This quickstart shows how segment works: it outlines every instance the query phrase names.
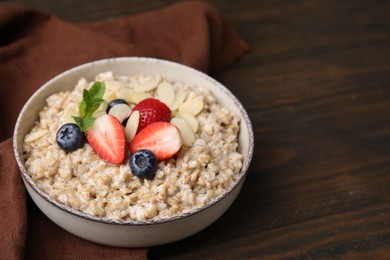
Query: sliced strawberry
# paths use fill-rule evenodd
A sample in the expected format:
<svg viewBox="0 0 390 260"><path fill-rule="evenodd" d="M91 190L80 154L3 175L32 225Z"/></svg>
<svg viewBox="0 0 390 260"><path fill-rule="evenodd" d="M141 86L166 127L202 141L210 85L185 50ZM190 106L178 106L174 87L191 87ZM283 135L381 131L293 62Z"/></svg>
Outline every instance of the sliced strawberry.
<svg viewBox="0 0 390 260"><path fill-rule="evenodd" d="M173 124L166 122L156 122L147 126L134 137L129 146L132 154L139 150L143 149L147 149L152 151L156 156L159 161L164 160L171 157L178 152L182 145L182 139L179 130Z"/></svg>
<svg viewBox="0 0 390 260"><path fill-rule="evenodd" d="M148 125L155 122L161 122L159 121L169 122L171 118L171 111L167 105L158 100L154 98L148 98L143 100L139 103L133 108L133 111L139 111L140 115L139 124L137 132L139 132L143 129Z"/></svg>
<svg viewBox="0 0 390 260"><path fill-rule="evenodd" d="M125 138L124 129L121 123L113 115L106 114L97 118L91 128L86 131L86 137L89 143L95 152L103 159L111 163L116 164L120 164L124 161L125 157L126 149L126 143Z"/></svg>

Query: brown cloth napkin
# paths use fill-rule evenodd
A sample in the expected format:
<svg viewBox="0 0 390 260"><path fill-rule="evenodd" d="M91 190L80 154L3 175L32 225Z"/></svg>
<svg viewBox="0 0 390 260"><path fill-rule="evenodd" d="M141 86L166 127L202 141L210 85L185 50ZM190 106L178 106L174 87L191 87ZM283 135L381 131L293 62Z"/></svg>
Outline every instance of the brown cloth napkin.
<svg viewBox="0 0 390 260"><path fill-rule="evenodd" d="M123 56L142 56L166 59L185 64L208 73L216 72L232 64L249 50L247 45L211 5L200 2L181 2L159 10L137 15L93 22L76 24L64 21L52 15L35 10L19 7L0 7L0 145L0 232L1 236L0 259L18 259L22 258L43 259L146 259L146 249L130 249L102 246L79 238L63 230L51 222L33 204L26 195L13 154L11 138L16 119L24 103L38 88L51 78L69 68L98 59Z"/></svg>

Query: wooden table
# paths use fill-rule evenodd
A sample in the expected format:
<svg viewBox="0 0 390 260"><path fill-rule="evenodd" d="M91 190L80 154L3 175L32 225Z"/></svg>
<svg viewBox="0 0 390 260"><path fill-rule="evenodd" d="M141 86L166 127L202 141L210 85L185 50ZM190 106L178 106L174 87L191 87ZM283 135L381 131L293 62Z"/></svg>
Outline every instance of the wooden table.
<svg viewBox="0 0 390 260"><path fill-rule="evenodd" d="M217 222L194 236L179 242L149 249L149 258L208 259L248 259L295 258L390 259L390 2L369 0L263 1L252 0L240 1L215 0L209 2L216 6L227 20L251 46L252 51L231 68L213 76L227 86L242 102L251 117L255 134L255 153L246 182L236 202ZM102 1L88 0L84 1L72 0L53 1L35 0L6 0L2 4L20 4L45 10L71 21L86 21L138 13L168 5L174 1L136 1L122 0Z"/></svg>

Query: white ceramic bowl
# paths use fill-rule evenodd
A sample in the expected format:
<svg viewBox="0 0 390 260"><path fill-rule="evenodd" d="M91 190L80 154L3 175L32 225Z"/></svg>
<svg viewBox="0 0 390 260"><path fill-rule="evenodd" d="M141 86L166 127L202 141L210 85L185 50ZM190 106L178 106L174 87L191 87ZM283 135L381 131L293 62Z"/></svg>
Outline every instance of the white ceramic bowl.
<svg viewBox="0 0 390 260"><path fill-rule="evenodd" d="M213 79L206 75L189 67L172 62L150 58L125 57L101 60L85 64L66 71L52 79L35 92L22 109L15 126L13 143L16 160L19 166L22 178L29 195L44 214L55 223L67 231L85 239L98 243L112 246L127 247L142 247L160 245L183 239L205 228L221 216L235 200L242 186L252 157L254 146L254 137L252 127L247 113L239 101L229 90ZM55 201L37 187L26 171L21 155L24 136L30 131L38 117L38 113L46 104L46 98L50 95L61 91L73 89L79 78L84 77L89 80L93 80L96 75L105 71L112 71L116 74L123 75L139 74L148 75L158 74L170 80L175 81L185 82L210 88L221 104L241 117L238 149L244 156L244 163L239 177L227 191L207 205L192 211L167 220L147 221L126 221L110 220L94 217L68 207Z"/></svg>

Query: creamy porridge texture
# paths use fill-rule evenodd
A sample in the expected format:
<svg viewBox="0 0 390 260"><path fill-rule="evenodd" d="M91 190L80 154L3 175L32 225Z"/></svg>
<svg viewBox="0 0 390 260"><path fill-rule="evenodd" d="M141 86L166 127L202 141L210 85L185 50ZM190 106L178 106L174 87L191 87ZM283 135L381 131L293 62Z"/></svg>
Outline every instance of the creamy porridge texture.
<svg viewBox="0 0 390 260"><path fill-rule="evenodd" d="M93 83L81 78L73 91L57 93L47 98L47 105L39 114L39 119L29 134L26 135L23 150L26 170L39 188L55 200L69 207L97 217L120 220L154 220L168 218L190 211L207 204L225 191L238 178L243 158L237 151L239 126L239 118L227 109L219 105L210 91L200 86L194 86L177 82L170 82L160 76L146 76L140 75L128 76L114 75L111 71L96 75L95 81L103 81L106 85L105 100L93 116L98 117L105 113L108 101L118 98L124 99L133 107L142 100L151 97L164 101L172 111L172 124L177 125L183 137L183 144L178 152L172 157L158 162L157 170L153 179L141 179L132 174L128 163L129 151L123 164L112 164L101 158L88 143L73 152L66 152L59 147L56 141L56 132L65 123L72 122L72 116L77 116L83 89L88 89ZM191 101L187 108L186 101ZM188 111L192 109L200 111Z"/></svg>

